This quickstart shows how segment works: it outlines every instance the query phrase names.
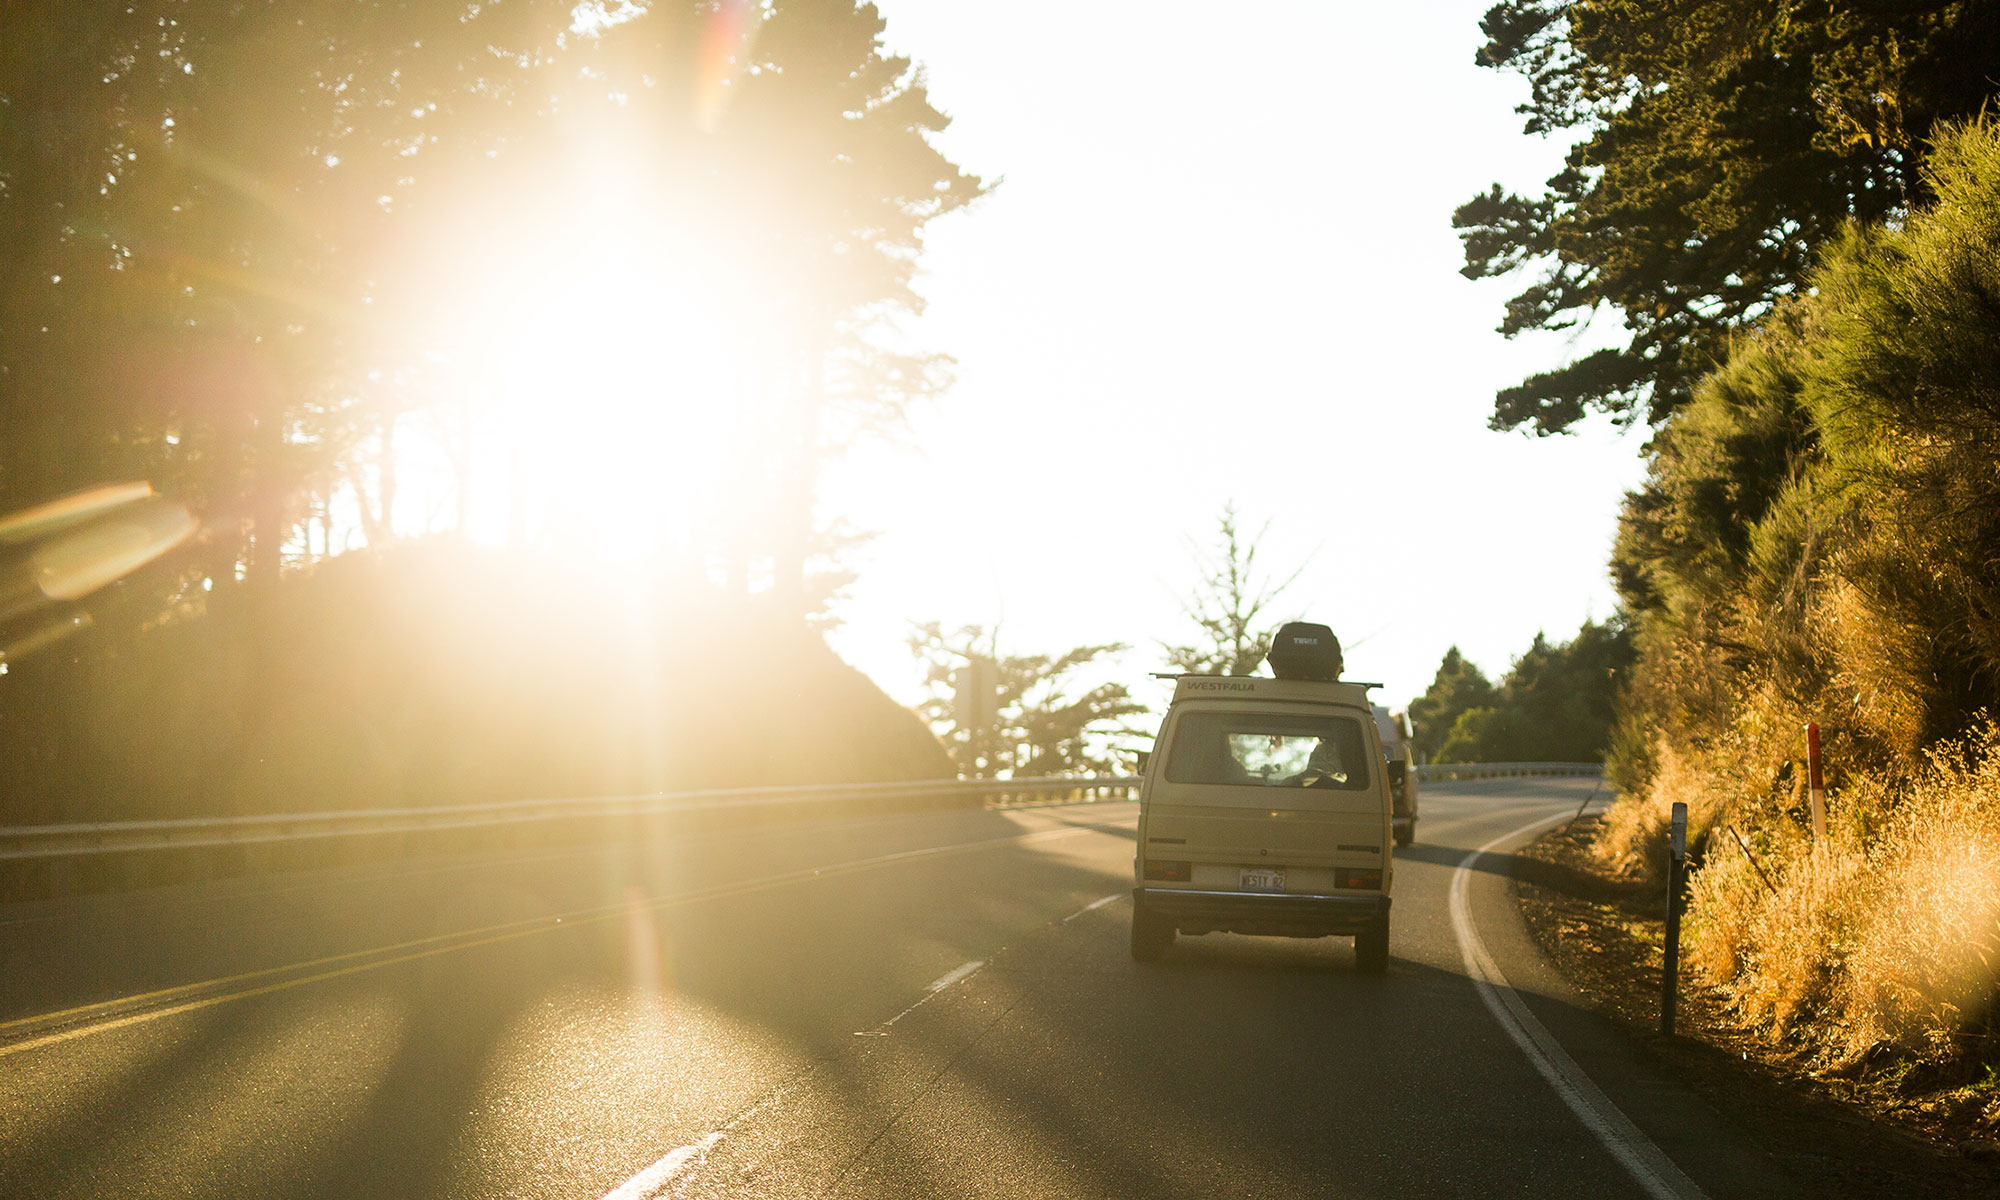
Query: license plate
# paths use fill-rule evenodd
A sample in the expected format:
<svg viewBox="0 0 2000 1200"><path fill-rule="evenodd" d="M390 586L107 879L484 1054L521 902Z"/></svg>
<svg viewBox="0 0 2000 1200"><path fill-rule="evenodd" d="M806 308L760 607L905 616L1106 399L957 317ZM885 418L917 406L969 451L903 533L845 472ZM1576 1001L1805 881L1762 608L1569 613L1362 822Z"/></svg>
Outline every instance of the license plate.
<svg viewBox="0 0 2000 1200"><path fill-rule="evenodd" d="M1245 890L1281 892L1284 890L1284 875L1281 869L1263 868L1253 869L1245 868L1240 871L1240 887Z"/></svg>

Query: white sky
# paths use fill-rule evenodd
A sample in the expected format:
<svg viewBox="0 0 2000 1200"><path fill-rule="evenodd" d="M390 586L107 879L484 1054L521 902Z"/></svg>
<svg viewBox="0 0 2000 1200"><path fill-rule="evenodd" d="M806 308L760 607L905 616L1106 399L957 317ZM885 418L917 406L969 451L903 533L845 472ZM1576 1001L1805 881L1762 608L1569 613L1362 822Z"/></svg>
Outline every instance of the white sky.
<svg viewBox="0 0 2000 1200"><path fill-rule="evenodd" d="M1272 522L1260 556L1278 573L1311 562L1282 607L1331 625L1347 646L1348 677L1384 681L1379 699L1399 707L1424 690L1453 642L1497 679L1540 629L1559 641L1614 609L1605 568L1620 498L1643 477L1642 437L1599 424L1576 436L1545 440L1487 430L1494 390L1569 359L1576 348L1550 334L1508 342L1493 331L1515 281L1467 282L1450 213L1493 181L1531 190L1558 167L1564 147L1520 134L1523 81L1472 65L1486 0L1415 0L1372 7L1303 0L1226 7L1166 0L1076 0L1053 9L982 0L880 0L891 46L924 65L934 101L956 119L940 144L960 164L1004 183L978 206L933 225L920 286L931 307L908 331L916 345L958 358L957 386L915 418L902 446L862 445L828 471L822 509L881 536L868 548L834 648L904 702L918 698L920 675L904 644L910 621L1001 624L1003 653L1055 652L1085 642L1129 642L1128 676L1161 667L1157 641L1185 638L1181 606L1195 572L1187 539L1207 541L1224 502L1233 498L1250 527Z"/></svg>

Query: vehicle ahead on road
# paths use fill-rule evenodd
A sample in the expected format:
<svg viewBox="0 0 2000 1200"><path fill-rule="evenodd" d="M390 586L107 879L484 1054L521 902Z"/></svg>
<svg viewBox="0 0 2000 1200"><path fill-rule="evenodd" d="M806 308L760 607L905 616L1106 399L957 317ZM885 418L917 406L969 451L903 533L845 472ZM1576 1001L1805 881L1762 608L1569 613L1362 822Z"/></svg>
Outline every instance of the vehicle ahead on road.
<svg viewBox="0 0 2000 1200"><path fill-rule="evenodd" d="M1406 714L1375 705L1372 710L1387 765L1388 782L1393 800L1392 825L1396 846L1412 845L1418 813L1418 794L1413 742Z"/></svg>
<svg viewBox="0 0 2000 1200"><path fill-rule="evenodd" d="M1271 657L1280 678L1186 675L1177 677L1174 699L1143 770L1136 851L1131 953L1139 961L1157 961L1180 933L1228 932L1299 937L1353 935L1360 969L1379 973L1387 966L1391 883L1392 796L1366 684L1340 681L1338 645L1324 626L1294 624L1281 631ZM1286 639L1309 639L1302 665ZM1320 638L1332 646L1330 658L1309 653Z"/></svg>

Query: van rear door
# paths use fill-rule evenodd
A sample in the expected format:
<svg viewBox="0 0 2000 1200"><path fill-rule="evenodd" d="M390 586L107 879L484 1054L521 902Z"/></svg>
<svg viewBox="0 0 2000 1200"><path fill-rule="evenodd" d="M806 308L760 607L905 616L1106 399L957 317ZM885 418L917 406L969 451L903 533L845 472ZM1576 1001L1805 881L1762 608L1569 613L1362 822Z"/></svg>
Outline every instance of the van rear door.
<svg viewBox="0 0 2000 1200"><path fill-rule="evenodd" d="M1334 866L1385 867L1388 821L1378 744L1367 715L1319 706L1273 704L1255 708L1233 705L1177 707L1163 741L1166 754L1148 790L1143 857L1185 860L1196 867L1188 885L1233 886L1237 869L1267 864L1289 868L1285 891L1319 891L1332 887Z"/></svg>

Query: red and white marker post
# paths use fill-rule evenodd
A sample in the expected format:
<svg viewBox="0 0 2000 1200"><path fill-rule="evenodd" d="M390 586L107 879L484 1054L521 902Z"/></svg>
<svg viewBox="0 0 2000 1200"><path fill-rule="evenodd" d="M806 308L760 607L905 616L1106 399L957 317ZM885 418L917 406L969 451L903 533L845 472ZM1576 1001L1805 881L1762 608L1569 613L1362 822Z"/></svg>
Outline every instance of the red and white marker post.
<svg viewBox="0 0 2000 1200"><path fill-rule="evenodd" d="M1825 832L1825 812L1820 733L1818 724L1814 722L1806 726L1808 786L1811 825L1815 844L1823 840Z"/></svg>

